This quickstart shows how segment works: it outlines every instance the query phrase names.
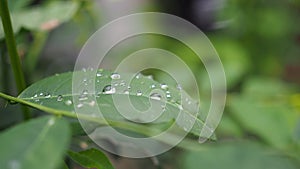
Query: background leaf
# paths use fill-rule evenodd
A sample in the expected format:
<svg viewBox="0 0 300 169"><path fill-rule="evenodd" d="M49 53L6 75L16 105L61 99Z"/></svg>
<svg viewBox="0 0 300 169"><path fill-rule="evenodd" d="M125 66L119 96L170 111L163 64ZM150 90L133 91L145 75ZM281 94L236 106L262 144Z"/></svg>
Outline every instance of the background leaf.
<svg viewBox="0 0 300 169"><path fill-rule="evenodd" d="M114 168L105 154L100 151L96 149L93 148L91 149L79 152L75 152L71 151L68 152L69 157L82 166L87 168L106 169L114 169Z"/></svg>
<svg viewBox="0 0 300 169"><path fill-rule="evenodd" d="M180 164L180 168L195 169L201 168L199 166L203 168L216 169L235 169L239 168L244 169L290 169L295 169L299 167L294 164L292 160L286 158L274 151L267 150L267 149L259 145L254 143L248 142L240 143L236 142L234 143L225 143L216 145L212 145L208 146L209 148L203 151L199 152L195 151L187 152L186 151L181 160Z"/></svg>
<svg viewBox="0 0 300 169"><path fill-rule="evenodd" d="M77 2L73 1L55 1L43 6L32 7L31 9L25 9L13 11L11 14L14 31L16 34L21 28L25 28L29 30L40 31L45 31L50 30L67 21L70 20L77 10L79 6ZM1 25L0 30L0 39L4 38L4 34L2 26ZM2 21L1 24L2 25Z"/></svg>
<svg viewBox="0 0 300 169"><path fill-rule="evenodd" d="M17 168L28 169L38 169L42 167L44 169L53 169L57 167L60 163L64 153L68 145L70 137L70 131L67 123L63 119L50 116L46 116L32 120L9 129L0 134L0 164L1 168L6 169L12 168L13 169Z"/></svg>

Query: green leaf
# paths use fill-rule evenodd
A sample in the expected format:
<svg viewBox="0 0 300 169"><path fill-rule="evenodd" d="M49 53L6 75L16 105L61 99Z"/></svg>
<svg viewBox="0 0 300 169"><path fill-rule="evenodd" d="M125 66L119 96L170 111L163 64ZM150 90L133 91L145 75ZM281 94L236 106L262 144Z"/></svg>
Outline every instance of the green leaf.
<svg viewBox="0 0 300 169"><path fill-rule="evenodd" d="M195 169L203 168L216 169L235 169L239 168L244 169L295 169L299 167L295 164L294 164L292 160L273 150L268 150L261 146L254 143L248 142L242 143L235 142L231 143L224 143L215 145L208 146L207 150L201 151L195 151L185 152L182 157L179 164L180 168Z"/></svg>
<svg viewBox="0 0 300 169"><path fill-rule="evenodd" d="M119 106L123 106L122 109L131 106L114 100L113 97L117 97L117 99L123 99L129 97L132 105L134 108L125 113L131 113L132 116L139 115L141 111L145 111L149 109L151 105L157 109L146 113L153 114L157 111L163 112L159 117L150 124L167 123L175 119L182 108L183 116L175 122L182 128L189 124L191 120L195 120L195 124L192 129L193 134L198 135L203 127L203 122L196 114L198 110L198 103L191 98L184 92L182 92L182 102L181 97L180 90L172 86L168 86L164 89L162 89L161 84L140 74L138 78L131 74L121 74L121 78L112 81L111 77L112 73L108 71L99 70L97 73L99 77L96 77L96 72L93 73L84 71L74 72L80 80L73 85L74 88L87 86L88 83L95 83L95 91L82 90L78 93L72 93L72 80L73 72L65 73L44 79L32 85L20 94L19 98L40 105L53 109L67 112L75 114L74 111L74 107L78 107L79 110L91 118L100 117L100 112L94 112L94 106L98 106L106 120L123 121L127 121L116 107ZM108 94L103 91L108 88L113 88L114 94ZM146 120L151 116L137 117L137 120ZM130 84L123 80L131 77L134 77ZM150 94L157 93L155 98ZM96 98L97 104L94 102L93 98ZM129 85L131 89L127 89ZM88 114L84 112L90 112Z"/></svg>
<svg viewBox="0 0 300 169"><path fill-rule="evenodd" d="M69 157L82 166L87 168L106 169L114 169L114 168L105 154L98 150L93 148L94 149L84 150L86 151L77 152L69 151L68 153Z"/></svg>
<svg viewBox="0 0 300 169"><path fill-rule="evenodd" d="M40 169L41 167L44 169L53 169L59 166L62 157L65 151L68 146L70 134L69 128L67 123L63 119L50 116L47 116L28 121L7 130L0 134L0 166L5 169L9 168L13 169L17 168L28 169Z"/></svg>
<svg viewBox="0 0 300 169"><path fill-rule="evenodd" d="M292 107L288 101L289 93L292 93L291 87L279 81L273 80L255 78L248 81L245 85L242 95L234 95L229 97L228 101L229 109L233 114L247 130L263 139L263 140L272 145L282 149L288 147L294 142L293 137L297 122L300 116Z"/></svg>
<svg viewBox="0 0 300 169"><path fill-rule="evenodd" d="M40 31L45 31L50 30L67 21L70 20L77 10L79 6L77 2L73 1L55 1L51 3L44 6L39 6L28 9L13 11L11 14L13 27L14 29L14 33L18 33L21 28L25 28L29 30ZM3 29L1 25L0 30L0 39L4 37Z"/></svg>

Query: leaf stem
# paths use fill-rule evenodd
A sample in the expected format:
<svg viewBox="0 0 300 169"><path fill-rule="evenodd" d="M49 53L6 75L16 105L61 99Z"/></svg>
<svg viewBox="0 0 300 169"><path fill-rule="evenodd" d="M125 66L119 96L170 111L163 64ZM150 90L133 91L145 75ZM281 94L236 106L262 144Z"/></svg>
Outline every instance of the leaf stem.
<svg viewBox="0 0 300 169"><path fill-rule="evenodd" d="M1 14L2 23L5 35L5 39L7 48L10 58L10 60L15 79L17 88L18 89L18 93L21 93L26 87L26 85L24 75L22 70L20 58L17 52L16 44L13 31L11 20L9 12L7 0L0 0L0 16ZM27 107L22 107L24 118L24 119L28 119L30 118L30 114L29 109L25 108Z"/></svg>

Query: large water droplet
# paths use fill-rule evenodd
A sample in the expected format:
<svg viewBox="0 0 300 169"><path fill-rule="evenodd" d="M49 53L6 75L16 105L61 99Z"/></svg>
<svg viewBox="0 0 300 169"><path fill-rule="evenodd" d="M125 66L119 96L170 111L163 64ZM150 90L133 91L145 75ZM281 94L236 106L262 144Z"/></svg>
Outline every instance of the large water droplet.
<svg viewBox="0 0 300 169"><path fill-rule="evenodd" d="M164 84L161 84L161 89L165 89L164 90L168 89L168 85Z"/></svg>
<svg viewBox="0 0 300 169"><path fill-rule="evenodd" d="M108 85L104 87L103 90L103 94L114 94L116 91L116 89L110 85Z"/></svg>
<svg viewBox="0 0 300 169"><path fill-rule="evenodd" d="M161 100L161 95L157 93L152 93L150 96L151 99L156 100Z"/></svg>
<svg viewBox="0 0 300 169"><path fill-rule="evenodd" d="M110 77L112 78L110 79L120 79L121 78L120 74L116 73L112 73Z"/></svg>
<svg viewBox="0 0 300 169"><path fill-rule="evenodd" d="M58 95L57 100L58 102L59 100L59 102L63 100L63 96L62 95Z"/></svg>

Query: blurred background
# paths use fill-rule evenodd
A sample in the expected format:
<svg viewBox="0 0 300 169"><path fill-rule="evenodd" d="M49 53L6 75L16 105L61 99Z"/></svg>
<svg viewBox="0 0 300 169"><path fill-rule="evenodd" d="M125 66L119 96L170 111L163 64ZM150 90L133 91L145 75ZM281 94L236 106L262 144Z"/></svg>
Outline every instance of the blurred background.
<svg viewBox="0 0 300 169"><path fill-rule="evenodd" d="M300 162L300 0L294 0L162 0L69 0L60 1L48 0L20 0L18 1L9 1L17 43L19 53L22 60L28 84L32 83L51 75L68 71L72 71L77 57L83 45L96 30L110 21L122 16L138 12L166 12L183 18L194 24L207 35L222 60L226 75L228 92L226 106L221 122L216 131L218 141L198 145L203 147L203 151L191 151L175 149L152 159L129 159L110 155L116 169L131 168L197 169L201 168L224 169L240 168L247 169L261 169L270 168L275 169L300 168ZM123 42L119 44L108 54L109 58L113 57L117 60L135 51L149 47L159 47L173 52L183 59L197 76L197 80L200 85L200 93L203 100L201 104L203 112L208 109L210 91L205 69L201 61L189 48L170 38L152 35L146 35L127 39L132 45L127 45ZM1 91L17 95L5 48L3 31L1 26L0 33L1 59L0 63L1 75L0 85ZM1 115L0 124L1 130L21 120L18 105L6 105L1 101L0 111ZM169 78L164 73L153 70L148 70L143 73L153 75L156 81L165 81ZM184 90L192 94L195 89L189 88L188 80ZM109 68L117 63L107 61L103 67ZM197 35L189 40L197 45ZM147 43L138 43L142 38L147 39ZM146 64L146 62L135 64ZM74 164L74 168L79 168Z"/></svg>

